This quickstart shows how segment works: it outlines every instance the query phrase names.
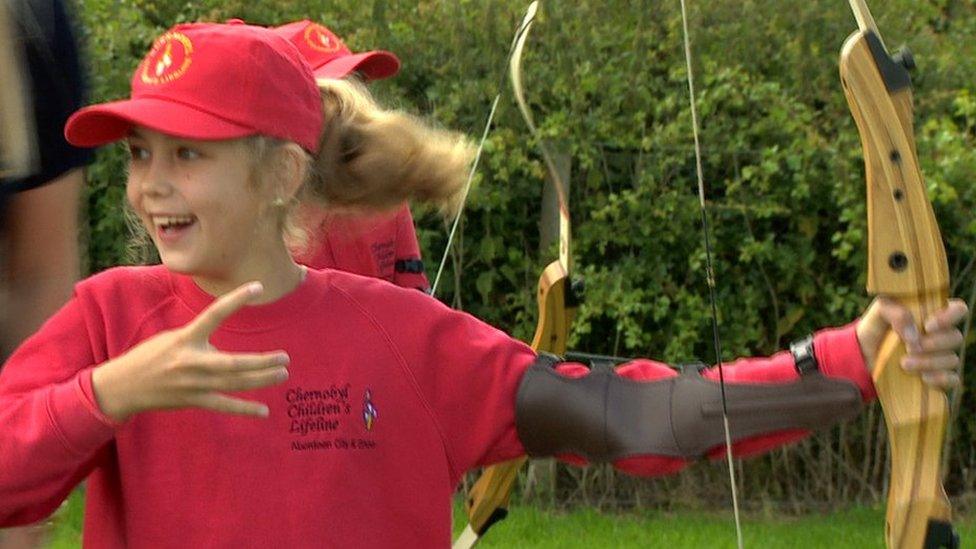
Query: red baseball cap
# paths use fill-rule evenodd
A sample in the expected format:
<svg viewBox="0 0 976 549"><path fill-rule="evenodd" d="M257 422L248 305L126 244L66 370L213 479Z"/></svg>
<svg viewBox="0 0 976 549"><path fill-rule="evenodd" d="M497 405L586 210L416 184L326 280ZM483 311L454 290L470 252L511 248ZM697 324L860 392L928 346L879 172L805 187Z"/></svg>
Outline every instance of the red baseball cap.
<svg viewBox="0 0 976 549"><path fill-rule="evenodd" d="M292 42L298 49L312 68L316 78L342 79L355 71L363 74L368 81L389 77L397 73L401 63L394 54L387 51L377 50L355 54L344 44L340 38L323 25L307 20L301 20L277 27L272 30Z"/></svg>
<svg viewBox="0 0 976 549"><path fill-rule="evenodd" d="M89 106L74 113L66 123L65 138L75 146L94 147L125 138L133 125L143 126L173 136L204 140L230 139L255 135L265 135L297 143L310 152L316 153L323 122L321 98L309 66L291 43L266 28L241 24L192 23L174 26L156 40L132 77L130 99Z"/></svg>

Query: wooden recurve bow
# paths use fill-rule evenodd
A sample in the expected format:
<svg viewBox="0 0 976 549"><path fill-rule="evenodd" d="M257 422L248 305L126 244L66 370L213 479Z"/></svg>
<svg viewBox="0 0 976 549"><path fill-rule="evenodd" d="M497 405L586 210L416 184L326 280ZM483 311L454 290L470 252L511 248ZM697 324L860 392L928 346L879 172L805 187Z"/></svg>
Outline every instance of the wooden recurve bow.
<svg viewBox="0 0 976 549"><path fill-rule="evenodd" d="M540 138L534 120L525 100L522 82L521 59L526 40L538 9L538 2L534 1L529 7L520 27L510 61L510 76L516 101L530 131L537 140L554 189L559 211L559 257L547 265L539 278L537 296L539 317L531 346L535 351L563 355L566 351L569 331L578 303L579 288L574 286L571 280L572 262L570 251L570 218L566 191L568 187L556 167L553 155L545 141ZM528 458L522 457L486 468L470 490L465 503L469 523L452 547L456 549L473 547L490 527L507 516L510 494L519 471Z"/></svg>
<svg viewBox="0 0 976 549"><path fill-rule="evenodd" d="M915 65L908 50L893 55L889 54L864 0L848 0L860 28L845 41L840 58L840 72L845 94L860 133L866 166L868 213L868 293L899 301L911 311L921 332L925 318L947 304L949 281L945 249L919 167L914 139L912 93L909 72ZM918 375L906 373L900 363L906 352L899 336L890 331L882 344L871 373L886 420L891 456L891 467L886 522L886 545L891 549L914 549L959 548L959 539L951 524L951 510L942 482L941 457L949 404L943 391L925 385ZM694 103L686 14L682 0L690 94Z"/></svg>
<svg viewBox="0 0 976 549"><path fill-rule="evenodd" d="M945 249L919 167L914 137L912 94L909 70L915 66L907 50L890 56L864 0L848 0L860 28L847 39L840 56L840 72L845 94L860 133L866 169L868 217L868 293L894 299L910 309L919 327L931 313L947 305L949 279ZM942 483L941 456L949 407L944 392L925 385L917 374L907 373L899 366L906 349L894 332L888 332L871 372L886 421L891 455L891 467L886 519L886 543L890 549L959 548L959 540L951 525L951 509Z"/></svg>

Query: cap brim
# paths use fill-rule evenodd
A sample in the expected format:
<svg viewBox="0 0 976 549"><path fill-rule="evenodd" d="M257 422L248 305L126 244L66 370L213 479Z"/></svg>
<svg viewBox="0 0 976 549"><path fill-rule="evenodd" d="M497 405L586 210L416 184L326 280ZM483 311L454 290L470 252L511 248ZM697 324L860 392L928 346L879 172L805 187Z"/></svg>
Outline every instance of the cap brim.
<svg viewBox="0 0 976 549"><path fill-rule="evenodd" d="M130 133L133 126L140 126L173 136L201 140L229 139L254 135L256 130L229 121L187 105L150 97L143 97L90 106L77 111L66 122L64 134L68 142L78 147L96 147L126 138Z"/></svg>
<svg viewBox="0 0 976 549"><path fill-rule="evenodd" d="M343 78L355 72L363 74L367 80L374 80L386 78L392 76L398 72L400 67L400 61L394 54L381 50L341 56L313 69L315 77L337 79Z"/></svg>

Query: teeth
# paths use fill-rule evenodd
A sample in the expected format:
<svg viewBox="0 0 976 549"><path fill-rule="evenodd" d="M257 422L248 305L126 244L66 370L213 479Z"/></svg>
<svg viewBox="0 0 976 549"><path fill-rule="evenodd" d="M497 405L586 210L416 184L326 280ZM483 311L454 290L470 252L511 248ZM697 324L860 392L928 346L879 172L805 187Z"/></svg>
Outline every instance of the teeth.
<svg viewBox="0 0 976 549"><path fill-rule="evenodd" d="M192 223L196 219L192 216L158 216L154 218L154 224L163 228L167 228L178 225L186 225Z"/></svg>

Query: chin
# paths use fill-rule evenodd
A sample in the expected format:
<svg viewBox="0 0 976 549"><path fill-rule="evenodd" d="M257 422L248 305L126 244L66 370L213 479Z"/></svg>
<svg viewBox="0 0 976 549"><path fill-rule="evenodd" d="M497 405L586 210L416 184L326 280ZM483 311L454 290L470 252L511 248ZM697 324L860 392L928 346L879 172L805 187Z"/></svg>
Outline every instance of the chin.
<svg viewBox="0 0 976 549"><path fill-rule="evenodd" d="M160 252L160 258L162 263L169 271L186 275L194 275L199 273L199 266L187 257L182 257L178 254L166 253Z"/></svg>

